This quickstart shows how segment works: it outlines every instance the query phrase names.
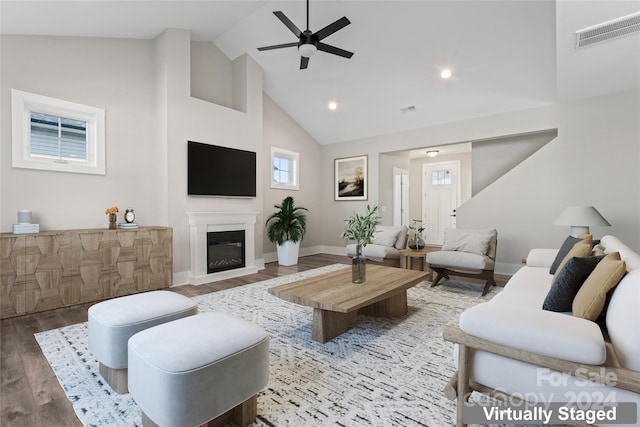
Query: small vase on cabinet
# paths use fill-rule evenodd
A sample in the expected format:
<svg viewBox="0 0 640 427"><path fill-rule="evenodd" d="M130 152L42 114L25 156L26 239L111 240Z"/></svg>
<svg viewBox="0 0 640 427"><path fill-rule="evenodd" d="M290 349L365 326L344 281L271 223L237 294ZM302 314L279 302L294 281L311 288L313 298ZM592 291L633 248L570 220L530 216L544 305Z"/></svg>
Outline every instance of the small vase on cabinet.
<svg viewBox="0 0 640 427"><path fill-rule="evenodd" d="M111 229L116 229L117 227L116 223L117 219L117 214L113 213L109 213L111 214L108 214L108 218L109 224L108 228Z"/></svg>

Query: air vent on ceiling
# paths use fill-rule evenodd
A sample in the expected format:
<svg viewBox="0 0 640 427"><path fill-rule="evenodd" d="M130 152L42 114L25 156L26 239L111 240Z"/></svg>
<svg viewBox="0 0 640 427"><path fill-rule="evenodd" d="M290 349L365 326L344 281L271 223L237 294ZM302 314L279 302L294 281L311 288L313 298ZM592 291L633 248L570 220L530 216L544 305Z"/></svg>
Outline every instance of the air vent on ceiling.
<svg viewBox="0 0 640 427"><path fill-rule="evenodd" d="M599 43L603 41L635 33L640 31L640 12L639 12L597 25L576 31L576 49Z"/></svg>
<svg viewBox="0 0 640 427"><path fill-rule="evenodd" d="M416 110L416 107L412 105L410 106L404 107L400 109L402 113L406 113L413 112Z"/></svg>

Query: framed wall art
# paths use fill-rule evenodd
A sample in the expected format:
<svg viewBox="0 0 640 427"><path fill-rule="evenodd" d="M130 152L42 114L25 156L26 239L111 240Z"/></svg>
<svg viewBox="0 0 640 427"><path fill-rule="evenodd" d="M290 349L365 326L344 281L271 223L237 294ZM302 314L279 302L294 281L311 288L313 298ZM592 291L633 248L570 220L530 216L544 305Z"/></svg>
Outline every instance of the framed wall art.
<svg viewBox="0 0 640 427"><path fill-rule="evenodd" d="M334 159L334 198L336 201L357 200L368 200L367 192L368 180L367 164L368 158L366 154L361 156Z"/></svg>

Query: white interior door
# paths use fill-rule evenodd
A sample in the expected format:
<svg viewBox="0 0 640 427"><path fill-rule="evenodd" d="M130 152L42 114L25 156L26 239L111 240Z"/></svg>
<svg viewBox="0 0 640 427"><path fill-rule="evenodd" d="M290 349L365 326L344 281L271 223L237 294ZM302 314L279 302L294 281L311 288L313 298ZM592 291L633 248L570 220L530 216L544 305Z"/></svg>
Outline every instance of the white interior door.
<svg viewBox="0 0 640 427"><path fill-rule="evenodd" d="M394 192L393 190L394 205L393 218L394 226L410 225L409 222L409 175L408 171L394 167Z"/></svg>
<svg viewBox="0 0 640 427"><path fill-rule="evenodd" d="M426 244L443 244L444 228L456 228L456 210L460 204L459 170L461 165L459 161L423 164L422 187L423 191L422 212L422 218L425 229L424 233Z"/></svg>

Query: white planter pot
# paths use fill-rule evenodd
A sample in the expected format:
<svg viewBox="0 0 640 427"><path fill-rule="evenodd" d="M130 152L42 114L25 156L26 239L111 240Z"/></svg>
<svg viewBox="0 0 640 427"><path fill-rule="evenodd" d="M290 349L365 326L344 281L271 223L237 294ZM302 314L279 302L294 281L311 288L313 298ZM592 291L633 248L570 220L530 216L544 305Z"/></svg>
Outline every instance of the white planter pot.
<svg viewBox="0 0 640 427"><path fill-rule="evenodd" d="M298 264L298 258L300 242L295 243L287 239L282 245L276 245L277 249L278 263L283 266L290 266Z"/></svg>

